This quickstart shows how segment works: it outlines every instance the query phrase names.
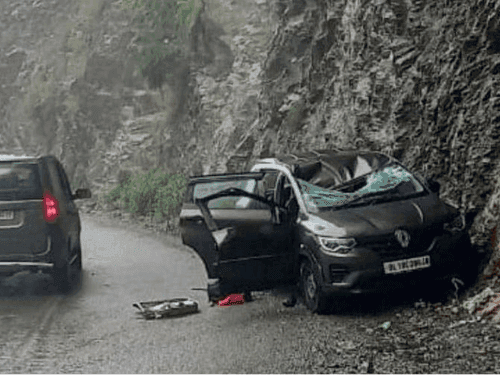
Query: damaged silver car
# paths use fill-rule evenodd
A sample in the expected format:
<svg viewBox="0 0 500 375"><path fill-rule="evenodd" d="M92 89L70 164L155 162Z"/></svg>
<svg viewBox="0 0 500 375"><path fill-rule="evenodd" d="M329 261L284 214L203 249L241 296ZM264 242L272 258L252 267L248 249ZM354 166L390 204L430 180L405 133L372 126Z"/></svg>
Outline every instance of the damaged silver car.
<svg viewBox="0 0 500 375"><path fill-rule="evenodd" d="M478 257L471 245L464 217L453 207L439 199L439 183L419 179L394 158L378 152L324 150L260 160L246 173L191 177L180 217L182 242L194 249L204 262L209 279L217 279L209 284L208 293L211 300L236 292L271 289L281 285L299 283L306 306L313 312L325 310L332 295L346 295L389 291L414 285L428 286L433 282L457 277L466 280L474 277Z"/></svg>

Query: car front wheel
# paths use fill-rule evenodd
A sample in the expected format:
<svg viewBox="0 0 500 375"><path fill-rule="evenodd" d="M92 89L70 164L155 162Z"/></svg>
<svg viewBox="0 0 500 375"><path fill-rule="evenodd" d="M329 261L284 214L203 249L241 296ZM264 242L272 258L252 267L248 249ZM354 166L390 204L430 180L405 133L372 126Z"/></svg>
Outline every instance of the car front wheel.
<svg viewBox="0 0 500 375"><path fill-rule="evenodd" d="M477 251L470 246L464 258L464 260L460 266L459 273L462 280L466 288L472 286L477 279L479 273L480 255Z"/></svg>
<svg viewBox="0 0 500 375"><path fill-rule="evenodd" d="M325 303L325 299L321 292L321 289L318 278L312 267L310 261L305 260L301 263L300 270L300 285L304 300L305 304L310 311L314 313L323 313L326 307Z"/></svg>

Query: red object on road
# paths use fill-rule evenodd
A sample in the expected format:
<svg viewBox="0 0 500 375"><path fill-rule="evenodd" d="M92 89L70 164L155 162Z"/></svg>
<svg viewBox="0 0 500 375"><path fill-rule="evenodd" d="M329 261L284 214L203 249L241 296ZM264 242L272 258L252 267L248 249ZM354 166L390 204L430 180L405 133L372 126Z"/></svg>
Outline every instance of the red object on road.
<svg viewBox="0 0 500 375"><path fill-rule="evenodd" d="M227 307L233 305L242 304L244 303L244 299L243 295L239 294L231 294L222 300L218 301L218 305L221 307Z"/></svg>

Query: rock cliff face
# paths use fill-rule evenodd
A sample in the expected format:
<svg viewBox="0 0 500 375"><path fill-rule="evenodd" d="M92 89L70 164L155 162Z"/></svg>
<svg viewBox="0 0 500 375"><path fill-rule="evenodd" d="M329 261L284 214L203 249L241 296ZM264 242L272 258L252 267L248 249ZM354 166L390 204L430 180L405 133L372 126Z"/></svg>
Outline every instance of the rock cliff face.
<svg viewBox="0 0 500 375"><path fill-rule="evenodd" d="M134 33L127 26L128 17L117 4L103 0L79 1L71 0L35 1L9 1L0 3L1 22L0 63L2 86L0 90L1 102L0 119L3 148L16 147L30 153L36 152L53 153L63 160L74 185L100 183L106 171L98 164L132 108L138 117L157 111L153 93L145 92L143 79L134 75L135 67L131 52Z"/></svg>
<svg viewBox="0 0 500 375"><path fill-rule="evenodd" d="M135 30L129 13L118 0L13 0L0 3L0 148L55 153L67 166L73 186L88 185L98 192L117 179L120 169L146 169L159 165L171 172L193 174L243 170L256 158L287 150L339 147L363 147L390 153L424 174L440 180L444 197L464 210L482 209L473 226L474 242L481 245L497 241L491 232L499 220L500 179L499 106L498 82L500 75L500 0L204 0L205 6L191 29L190 58L165 62L172 77L159 91L150 89L145 79L137 74Z"/></svg>
<svg viewBox="0 0 500 375"><path fill-rule="evenodd" d="M184 170L193 173L223 172L238 158L234 152L248 128L258 121L259 93L261 89L261 66L266 57L272 30L276 22L272 1L260 0L207 0L203 11L192 29L192 85L191 98L193 110L184 114L184 120L179 123L179 131L185 134L176 140L177 151L182 157ZM240 161L235 168L242 168L247 163ZM186 126L186 122L194 124Z"/></svg>
<svg viewBox="0 0 500 375"><path fill-rule="evenodd" d="M15 0L0 3L0 101L0 146L6 150L18 149L30 153L39 152L56 154L65 163L74 186L85 184L97 191L115 181L120 169L147 169L159 165L171 172L200 173L208 171L212 165L224 169L228 144L238 143L240 132L257 118L257 97L260 86L260 66L266 54L273 14L269 4L262 0L209 0L191 28L190 58L163 61L171 77L159 90L151 90L147 80L137 74L137 32L132 23L131 13L121 1L105 0Z"/></svg>

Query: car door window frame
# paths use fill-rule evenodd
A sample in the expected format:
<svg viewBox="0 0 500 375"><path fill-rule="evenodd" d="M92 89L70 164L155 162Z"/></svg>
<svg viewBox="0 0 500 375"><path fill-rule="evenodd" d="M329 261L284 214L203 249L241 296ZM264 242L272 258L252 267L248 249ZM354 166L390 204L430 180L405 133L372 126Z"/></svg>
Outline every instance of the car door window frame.
<svg viewBox="0 0 500 375"><path fill-rule="evenodd" d="M293 185L290 179L286 174L281 172L278 176L275 189L275 194L274 199L277 205L276 210L277 221L281 224L285 223L289 223L295 219L297 215L300 208L296 193L294 189ZM297 212L291 212L289 205L286 204L295 198L297 205ZM290 196L286 198L284 202L283 195L285 192L285 188L290 188Z"/></svg>
<svg viewBox="0 0 500 375"><path fill-rule="evenodd" d="M66 197L67 201L71 201L74 199L73 198L69 181L64 169L60 163L56 163L56 168L57 168L60 180L60 183L63 193Z"/></svg>
<svg viewBox="0 0 500 375"><path fill-rule="evenodd" d="M300 192L300 189L298 184L294 177L290 171L286 166L280 165L274 165L270 168L268 163L263 163L261 164L257 164L252 167L251 172L263 171L272 169L280 172L284 175L287 176L292 186L293 191L299 207L299 212L307 212L306 205Z"/></svg>
<svg viewBox="0 0 500 375"><path fill-rule="evenodd" d="M53 160L47 160L47 167L49 174L50 180L49 185L52 192L56 197L59 200L65 196L65 194L64 190L59 181L60 177L56 162Z"/></svg>

